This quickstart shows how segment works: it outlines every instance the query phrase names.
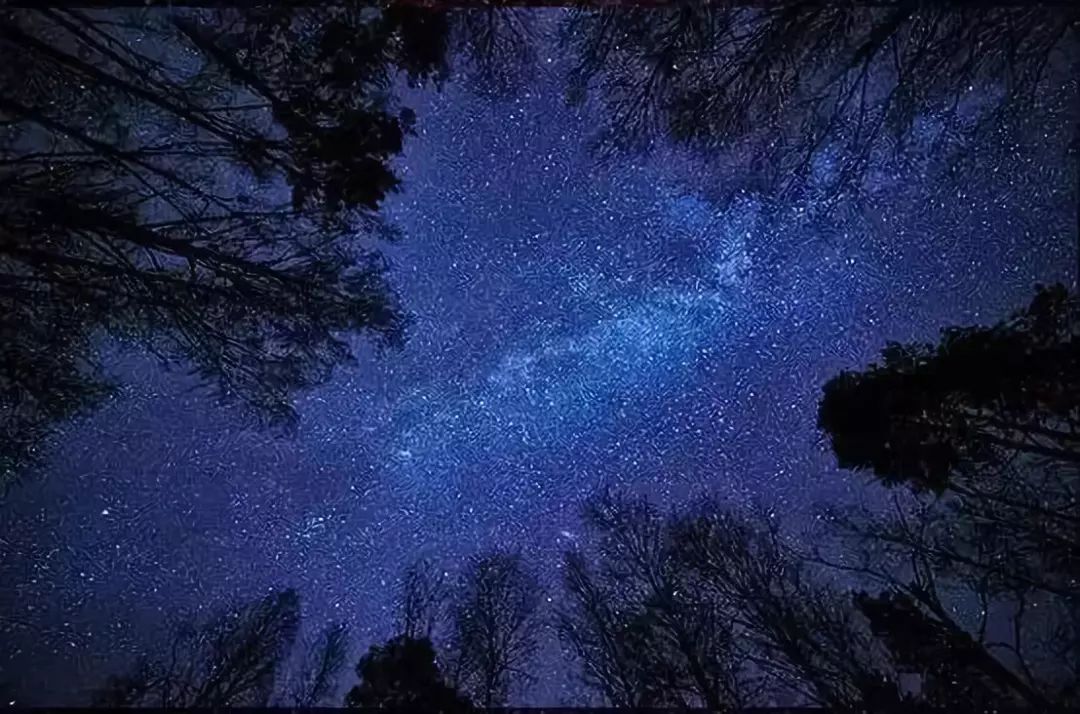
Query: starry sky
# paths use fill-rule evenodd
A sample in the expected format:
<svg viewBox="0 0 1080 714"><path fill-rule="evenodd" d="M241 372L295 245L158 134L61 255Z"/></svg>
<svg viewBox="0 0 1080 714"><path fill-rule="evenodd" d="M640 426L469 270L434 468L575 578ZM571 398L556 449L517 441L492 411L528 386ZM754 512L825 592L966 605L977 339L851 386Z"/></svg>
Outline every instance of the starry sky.
<svg viewBox="0 0 1080 714"><path fill-rule="evenodd" d="M181 612L213 609L231 597L255 597L271 588L298 587L308 628L341 619L351 623L356 651L391 634L398 576L418 556L435 558L451 570L466 556L492 548L520 549L543 576L546 609L559 600L557 561L580 537L578 510L587 496L607 487L642 494L670 507L704 494L771 507L792 530L804 527L820 503L846 503L875 497L865 479L838 472L814 421L820 385L839 370L868 364L887 340L931 339L945 325L994 321L1027 301L1036 282L1073 281L1075 200L1061 132L1041 126L1000 133L977 148L979 171L958 176L938 170L931 157L908 156L873 171L860 193L836 205L781 203L751 192L716 200L739 177L724 169L724 157L660 142L652 151L601 163L589 149L601 106L564 103L566 61L545 44L517 94L499 96L451 79L441 90L403 90L402 102L416 110L419 124L397 165L405 187L384 206L403 239L385 248L392 283L413 320L403 349L379 353L357 338L358 364L296 400L302 421L292 436L258 428L240 408L211 400L182 369L165 370L149 356L107 344L106 361L125 389L104 408L63 428L44 465L0 504L0 682L19 681L27 703L75 704ZM518 700L536 705L582 703L548 644L537 657L556 675ZM73 691L49 691L60 676Z"/></svg>

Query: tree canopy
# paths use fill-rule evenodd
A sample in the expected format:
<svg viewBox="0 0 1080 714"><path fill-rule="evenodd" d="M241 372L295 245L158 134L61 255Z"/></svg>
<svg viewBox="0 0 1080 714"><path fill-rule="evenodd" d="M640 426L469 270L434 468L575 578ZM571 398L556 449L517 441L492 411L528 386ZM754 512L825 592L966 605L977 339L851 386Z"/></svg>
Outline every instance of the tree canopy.
<svg viewBox="0 0 1080 714"><path fill-rule="evenodd" d="M605 156L616 150L645 148L666 136L697 146L732 149L731 159L751 170L757 184L787 191L804 189L810 181L831 195L865 175L875 156L897 155L904 149L933 153L943 150L945 140L987 128L1004 118L1025 116L1039 92L1058 92L1074 68L1080 10L1067 4L1003 5L897 0L875 3L812 3L784 0L763 4L739 2L673 3L662 6L581 8L564 25L564 43L576 58L569 97L574 103L595 95L605 110L596 145Z"/></svg>
<svg viewBox="0 0 1080 714"><path fill-rule="evenodd" d="M128 674L111 677L94 697L95 705L111 707L207 708L212 707L267 706L270 702L282 663L291 650L300 624L299 596L294 590L284 590L239 607L230 608L205 623L186 622L172 633L172 640L157 658L141 657Z"/></svg>
<svg viewBox="0 0 1080 714"><path fill-rule="evenodd" d="M238 399L274 423L292 420L291 394L325 379L333 368L352 359L347 334L361 332L393 345L405 326L370 238L393 236L374 211L399 182L390 165L416 117L393 103L391 84L401 72L418 82L442 73L447 29L444 16L415 7L356 2L327 8L294 7L157 12L150 10L7 9L0 26L5 61L0 69L0 147L0 351L0 472L8 480L37 453L53 424L102 402L114 388L96 363L95 352L105 337L138 344L165 359L186 361L220 396Z"/></svg>
<svg viewBox="0 0 1080 714"><path fill-rule="evenodd" d="M336 694L337 680L348 656L349 642L349 628L343 623L335 623L324 628L313 641L308 644L300 671L293 679L286 697L286 702L296 707L313 707L325 704Z"/></svg>
<svg viewBox="0 0 1080 714"><path fill-rule="evenodd" d="M887 483L909 482L918 489L944 490L955 476L986 477L986 467L1003 464L1018 455L1080 466L1080 341L1076 305L1061 285L1040 289L1028 308L992 327L945 329L937 346L890 344L882 353L883 361L862 372L844 372L825 384L819 412L819 426L829 434L840 465L845 468L870 469Z"/></svg>
<svg viewBox="0 0 1080 714"><path fill-rule="evenodd" d="M381 708L419 710L437 712L459 712L471 709L467 699L446 683L436 662L434 650L429 640L398 637L382 645L373 645L357 666L357 675L361 680L347 695L346 706L354 708Z"/></svg>
<svg viewBox="0 0 1080 714"><path fill-rule="evenodd" d="M870 513L855 508L831 508L830 519L845 542L846 561L826 563L888 586L883 598L862 599L861 605L909 663L918 661L943 689L932 696L948 700L949 682L961 677L990 701L1008 705L1074 701L1080 688L1080 673L1072 663L1080 651L1080 628L1075 616L1080 599L1080 429L1080 399L1077 342L1080 320L1075 297L1059 285L1039 288L1029 306L991 327L946 328L938 344L888 345L881 361L860 372L844 372L824 385L818 424L828 434L841 467L872 471L885 485L907 487L908 499L894 491L894 514ZM965 626L950 609L957 597L979 602L979 620ZM987 633L994 617L1012 623L1007 642L994 641ZM1001 650L1020 665L1002 670Z"/></svg>
<svg viewBox="0 0 1080 714"><path fill-rule="evenodd" d="M471 559L467 564L452 611L452 627L450 647L454 682L479 705L486 707L505 705L510 692L511 683L530 679L527 667L536 649L537 608L539 599L535 578L520 555L495 552Z"/></svg>

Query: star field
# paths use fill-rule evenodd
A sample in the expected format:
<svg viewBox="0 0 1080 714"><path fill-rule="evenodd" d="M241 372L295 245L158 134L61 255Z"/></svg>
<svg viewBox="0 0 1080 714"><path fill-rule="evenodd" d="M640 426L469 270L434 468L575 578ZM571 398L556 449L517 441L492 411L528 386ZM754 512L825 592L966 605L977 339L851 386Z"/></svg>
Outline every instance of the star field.
<svg viewBox="0 0 1080 714"><path fill-rule="evenodd" d="M392 266L390 280L413 319L404 348L378 353L358 338L359 364L296 400L302 422L292 436L259 429L239 407L210 400L182 370L163 370L150 356L106 346L106 362L126 387L105 408L62 429L44 466L0 505L0 635L9 645L0 656L0 680L19 681L37 704L80 704L86 694L49 692L45 681L63 671L84 692L156 636L174 615L290 585L299 589L308 628L336 619L351 622L355 652L391 634L397 578L415 557L434 557L451 570L467 555L495 547L522 550L541 572L549 601L558 601L558 557L579 536L578 509L587 496L607 487L641 493L671 507L703 494L770 505L794 531L810 520L817 504L869 498L864 480L837 471L814 425L820 385L838 370L866 365L888 340L930 339L945 325L992 321L1027 301L1035 282L1071 281L1074 252L1070 174L1061 136L1037 128L1008 133L977 149L978 173L949 172L914 154L874 168L860 194L828 206L806 199L781 204L748 190L729 203L717 199L719 184L737 180L724 169L724 158L668 145L614 162L598 163L589 148L596 106L566 107L560 61L544 62L517 96L487 97L451 80L442 90L409 90L401 101L416 110L418 135L407 142L399 167L405 186L384 211L405 237L382 249ZM539 656L555 677L530 691L528 704L581 703L548 644Z"/></svg>

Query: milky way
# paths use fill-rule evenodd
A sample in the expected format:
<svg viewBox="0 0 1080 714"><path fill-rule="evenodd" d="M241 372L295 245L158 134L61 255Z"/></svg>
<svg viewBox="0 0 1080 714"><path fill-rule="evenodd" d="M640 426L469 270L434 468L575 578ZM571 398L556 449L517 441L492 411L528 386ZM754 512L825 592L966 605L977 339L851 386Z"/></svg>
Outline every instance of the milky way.
<svg viewBox="0 0 1080 714"><path fill-rule="evenodd" d="M301 590L307 627L342 618L352 623L356 650L391 633L396 578L418 555L441 559L450 570L466 555L494 547L521 549L542 570L548 598L558 600L556 561L580 534L577 513L583 500L603 487L637 492L672 507L703 493L770 505L798 530L819 504L862 498L863 480L837 472L814 425L819 387L837 370L865 365L888 340L930 339L945 325L992 321L1027 301L1036 282L1069 281L1073 257L1072 193L1060 135L1006 134L980 149L978 174L950 181L913 159L878 170L860 197L825 207L808 202L777 205L749 192L727 203L714 200L716 183L731 180L722 159L667 146L609 163L598 163L589 149L593 108L565 106L560 62L543 63L518 96L491 98L450 82L440 91L410 91L403 101L418 112L418 128L399 163L405 186L384 211L405 237L383 249L393 267L390 278L413 319L405 347L379 354L358 340L359 363L296 401L302 420L293 436L258 429L238 407L210 401L181 370L165 371L147 356L116 350L110 361L126 388L105 408L64 428L45 465L2 503L0 634L13 645L0 654L0 680L21 680L32 703L84 703L86 692L48 692L49 676L89 687L160 633L169 616L290 585ZM562 674L533 689L529 704L579 702Z"/></svg>

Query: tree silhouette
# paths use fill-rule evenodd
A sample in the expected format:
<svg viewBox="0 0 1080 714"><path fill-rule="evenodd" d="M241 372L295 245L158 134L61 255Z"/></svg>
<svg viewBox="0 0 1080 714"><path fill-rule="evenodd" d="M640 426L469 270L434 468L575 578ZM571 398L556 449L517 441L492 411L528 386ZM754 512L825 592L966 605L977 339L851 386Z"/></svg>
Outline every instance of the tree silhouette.
<svg viewBox="0 0 1080 714"><path fill-rule="evenodd" d="M536 648L535 631L537 624L538 587L535 578L526 568L520 555L497 552L470 559L463 574L461 586L453 607L453 618L450 648L452 655L452 681L483 707L504 706L513 681L527 680L529 676L525 668Z"/></svg>
<svg viewBox="0 0 1080 714"><path fill-rule="evenodd" d="M585 509L585 521L597 538L598 574L592 571L584 553L567 553L564 563L568 602L559 614L559 635L582 667L584 683L600 692L611 705L633 707L668 706L707 707L712 710L726 710L746 705L749 681L739 665L729 613L724 611L716 600L703 596L677 552L668 523L647 503L608 495L591 502Z"/></svg>
<svg viewBox="0 0 1080 714"><path fill-rule="evenodd" d="M876 598L861 592L855 596L858 607L868 618L876 636L883 638L899 664L906 669L923 675L921 694L925 701L933 706L993 708L1016 707L1025 703L1036 706L1046 706L1047 702L1019 678L990 655L986 649L950 619L940 619L929 614L913 599L902 593L887 593Z"/></svg>
<svg viewBox="0 0 1080 714"><path fill-rule="evenodd" d="M903 550L927 554L934 566L1004 594L1033 590L1076 603L1080 590L1076 577L1080 562L1078 497L1080 493L1080 358L1076 302L1059 286L1040 288L1030 306L995 326L945 329L940 345L888 346L882 365L872 365L861 373L842 373L825 384L818 423L829 435L840 467L871 470L886 484L906 483L916 492L954 495L924 508L920 523L936 522L933 531L907 524L841 520L850 533Z"/></svg>
<svg viewBox="0 0 1080 714"><path fill-rule="evenodd" d="M533 17L528 9L508 7L500 3L486 3L484 7L462 7L449 17L455 57L454 75L472 90L502 96L510 95L520 90L530 79L537 59L532 24Z"/></svg>
<svg viewBox="0 0 1080 714"><path fill-rule="evenodd" d="M706 147L737 146L760 182L789 191L814 177L832 192L865 173L874 155L912 146L938 151L935 141L983 128L1004 117L1026 114L1049 77L1067 76L1069 50L1075 50L1078 9L1066 5L977 7L965 2L810 3L782 0L765 4L726 2L702 4L675 2L661 8L610 6L581 9L566 22L565 44L579 59L571 78L570 101L580 101L593 92L607 108L607 122L597 140L602 152L643 147L666 135ZM931 117L941 128L929 132L919 121ZM973 89L987 87L997 89L976 101Z"/></svg>
<svg viewBox="0 0 1080 714"><path fill-rule="evenodd" d="M876 533L906 547L929 548L936 562L989 579L989 583L1002 590L1035 589L1072 600L1080 596L1075 574L1080 566L1078 497L1080 493L1080 350L1076 303L1061 286L1040 289L1028 308L989 328L954 328L945 330L939 345L888 346L882 363L859 373L845 372L826 383L819 413L819 424L829 435L841 467L871 470L887 484L908 483L915 491L950 492L957 497L948 500L949 538L937 538L930 547L909 527Z"/></svg>
<svg viewBox="0 0 1080 714"><path fill-rule="evenodd" d="M903 701L888 657L845 596L812 577L797 553L785 546L768 516L739 515L717 502L706 502L686 512L665 517L645 501L607 495L589 504L585 517L596 540L587 551L566 554L565 563L567 597L558 619L560 637L581 668L584 684L600 692L609 704L621 707L707 707L713 710L735 710L788 698L845 711L897 705Z"/></svg>
<svg viewBox="0 0 1080 714"><path fill-rule="evenodd" d="M337 623L326 627L308 647L301 670L290 688L289 697L293 706L300 707L314 707L324 705L335 692L338 677L348 654L348 626L342 623Z"/></svg>
<svg viewBox="0 0 1080 714"><path fill-rule="evenodd" d="M742 654L781 688L795 693L813 703L842 711L872 706L893 706L901 701L894 672L874 644L868 630L838 591L817 577L794 549L785 544L774 520L766 513L739 515L714 502L706 502L676 520L673 535L684 567L698 578L700 595L722 605L730 615L737 641L743 644Z"/></svg>
<svg viewBox="0 0 1080 714"><path fill-rule="evenodd" d="M357 674L361 681L347 695L346 706L354 708L385 708L435 712L459 712L471 709L467 699L445 683L435 660L435 654L429 640L398 637L382 645L373 645L357 666Z"/></svg>
<svg viewBox="0 0 1080 714"><path fill-rule="evenodd" d="M583 683L601 694L609 705L621 708L649 707L665 700L664 692L654 678L656 670L650 668L646 657L648 636L633 614L625 614L607 585L599 582L580 553L569 553L565 556L564 569L568 602L558 612L558 626L560 638L571 655L580 666Z"/></svg>
<svg viewBox="0 0 1080 714"><path fill-rule="evenodd" d="M141 658L129 673L109 678L104 687L93 696L94 704L101 706L152 706L166 708L266 706L271 697L280 665L291 649L299 626L299 598L293 590L286 590L272 594L251 604L230 610L199 627L189 623L175 632L167 654L160 659Z"/></svg>
<svg viewBox="0 0 1080 714"><path fill-rule="evenodd" d="M940 639L938 651L954 653L941 662L919 662L935 686L957 681L991 701L1020 701L1036 705L1074 702L1080 689L1080 672L1073 663L1080 652L1080 581L1080 529L1080 410L1076 337L1079 323L1075 300L1060 286L1039 289L1030 306L992 327L945 329L938 345L889 345L882 361L860 373L844 372L825 385L818 422L829 435L841 467L872 470L885 484L910 486L906 499L894 492L894 515L834 509L828 517L846 543L847 557L827 563L887 586L887 598L862 603L873 609L890 647L910 667L918 658L912 649ZM951 604L978 601L981 615L975 622L958 622ZM991 636L987 626L997 619L1012 623L1005 635Z"/></svg>
<svg viewBox="0 0 1080 714"><path fill-rule="evenodd" d="M430 561L421 559L410 566L403 577L399 608L400 612L398 628L399 634L409 639L426 639L431 640L437 627L444 616L450 595L450 586L447 580L447 574Z"/></svg>
<svg viewBox="0 0 1080 714"><path fill-rule="evenodd" d="M0 72L0 333L0 469L7 481L33 457L51 425L100 403L111 391L93 356L103 336L141 344L165 360L185 359L219 395L241 400L272 421L287 422L294 416L289 397L297 389L323 381L334 367L352 359L344 334L362 331L393 345L404 324L384 279L382 262L360 235L392 236L373 211L398 182L389 166L415 116L396 110L388 91L398 68L417 81L441 73L446 26L442 15L406 5L378 11L375 4L354 1L346 6L103 12L56 8L3 10L0 34L5 60Z"/></svg>
<svg viewBox="0 0 1080 714"><path fill-rule="evenodd" d="M841 467L871 470L887 483L908 482L917 487L941 492L958 477L967 482L1020 455L1041 460L1060 461L1075 468L1080 462L1080 350L1076 304L1060 285L1039 290L1029 308L990 328L954 328L945 330L938 346L890 344L883 352L883 363L860 373L845 372L826 383L819 411L819 426L829 434Z"/></svg>

